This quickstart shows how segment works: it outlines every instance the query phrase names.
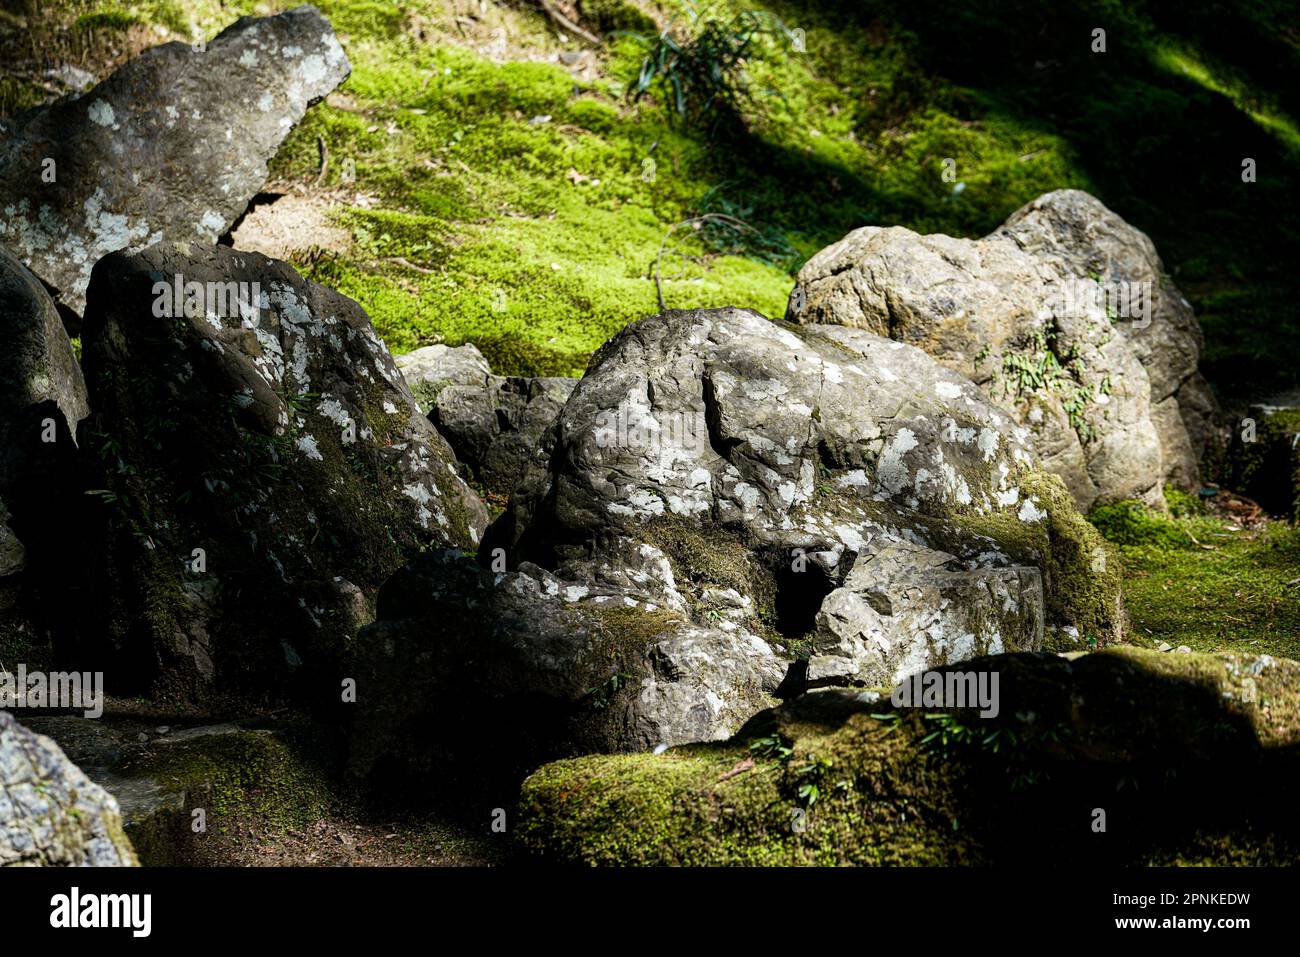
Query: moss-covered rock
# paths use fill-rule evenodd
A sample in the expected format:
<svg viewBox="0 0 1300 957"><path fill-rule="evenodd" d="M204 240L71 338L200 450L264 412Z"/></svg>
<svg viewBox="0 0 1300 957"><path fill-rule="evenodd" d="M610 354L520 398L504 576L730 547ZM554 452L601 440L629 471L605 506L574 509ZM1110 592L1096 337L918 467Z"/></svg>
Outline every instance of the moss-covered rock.
<svg viewBox="0 0 1300 957"><path fill-rule="evenodd" d="M1172 654L1116 649L1079 656L1019 655L980 659L954 668L1000 674L999 715L981 720L972 711L899 709L872 694L831 691L811 693L757 717L729 743L676 749L661 755L591 756L549 764L526 780L521 799L520 843L531 856L554 863L663 865L804 864L1113 863L1280 863L1300 849L1300 833L1286 795L1300 771L1300 663L1265 656Z"/></svg>
<svg viewBox="0 0 1300 957"><path fill-rule="evenodd" d="M84 363L96 413L87 423L84 445L105 532L102 552L91 565L105 601L86 624L89 635L106 637L120 670L140 691L159 681L185 696L227 691L280 696L314 691L337 699L337 669L358 629L371 618L375 590L405 561L433 545L474 546L486 522L486 510L457 474L453 452L423 415L361 307L333 291L307 282L286 264L224 247L162 246L106 257L97 265L88 294Z"/></svg>

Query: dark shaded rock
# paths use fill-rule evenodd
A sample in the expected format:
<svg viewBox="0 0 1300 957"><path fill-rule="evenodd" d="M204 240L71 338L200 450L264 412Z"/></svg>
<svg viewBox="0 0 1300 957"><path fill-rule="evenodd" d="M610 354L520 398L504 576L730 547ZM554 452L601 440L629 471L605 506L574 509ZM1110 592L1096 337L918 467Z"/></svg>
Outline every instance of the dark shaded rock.
<svg viewBox="0 0 1300 957"><path fill-rule="evenodd" d="M456 552L430 553L397 574L380 590L376 622L361 632L350 768L362 776L387 767L424 774L444 770L449 762L491 754L492 774L521 773L544 759L564 754L650 748L660 744L719 738L771 702L789 667L764 639L734 626L694 624L681 606L659 605L672 574L662 556L645 547L609 566L562 570L564 577L525 563L512 572L494 573ZM618 575L645 581L640 589L617 582Z"/></svg>
<svg viewBox="0 0 1300 957"><path fill-rule="evenodd" d="M13 654L25 654L13 645L24 645L58 626L75 602L77 570L69 565L69 552L80 538L79 519L82 497L76 475L75 429L88 412L86 390L81 371L55 305L39 281L7 250L0 246L0 370L0 578L10 579L2 588L11 593L0 605L0 646L9 645Z"/></svg>
<svg viewBox="0 0 1300 957"><path fill-rule="evenodd" d="M224 247L188 247L161 244L140 252L111 254L97 264L88 293L84 364L96 413L85 425L87 456L99 465L98 486L107 525L100 586L107 604L109 638L125 673L139 681L168 676L187 693L216 686L287 693L288 676L302 669L304 680L320 680L370 617L369 606L377 587L416 553L437 545L475 546L487 518L482 504L457 476L454 455L417 406L362 309L348 298L302 279L289 265ZM177 315L161 315L178 280L228 295Z"/></svg>
<svg viewBox="0 0 1300 957"><path fill-rule="evenodd" d="M351 68L327 20L314 7L304 6L270 18L242 18L198 51L184 43L169 43L143 52L90 91L0 121L0 236L36 274L57 291L59 304L81 314L92 267L105 254L128 247L143 247L162 240L214 242L227 231L266 181L268 160L311 105L342 83Z"/></svg>
<svg viewBox="0 0 1300 957"><path fill-rule="evenodd" d="M449 385L440 392L430 416L435 425L451 445L459 460L469 466L474 477L493 493L508 497L530 467L545 469L547 452L546 434L578 382L574 379L502 377L493 375L480 384Z"/></svg>

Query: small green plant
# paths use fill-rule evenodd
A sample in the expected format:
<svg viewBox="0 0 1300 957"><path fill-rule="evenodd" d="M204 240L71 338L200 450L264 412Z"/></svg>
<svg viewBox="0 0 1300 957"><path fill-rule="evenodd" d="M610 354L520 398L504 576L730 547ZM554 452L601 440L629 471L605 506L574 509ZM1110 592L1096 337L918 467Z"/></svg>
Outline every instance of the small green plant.
<svg viewBox="0 0 1300 957"><path fill-rule="evenodd" d="M671 116L685 124L716 128L720 120L739 124L745 109L754 107L755 97L744 65L765 37L789 34L780 20L768 12L750 10L714 12L716 8L688 6L686 25L675 19L655 37L629 33L648 49L636 81L628 91L633 103L655 89Z"/></svg>
<svg viewBox="0 0 1300 957"><path fill-rule="evenodd" d="M588 696L591 706L599 711L609 707L617 693L634 677L626 672L616 672L601 685L588 691Z"/></svg>
<svg viewBox="0 0 1300 957"><path fill-rule="evenodd" d="M750 742L749 749L756 759L774 760L780 763L785 763L792 757L793 751L782 737L776 734L758 738Z"/></svg>

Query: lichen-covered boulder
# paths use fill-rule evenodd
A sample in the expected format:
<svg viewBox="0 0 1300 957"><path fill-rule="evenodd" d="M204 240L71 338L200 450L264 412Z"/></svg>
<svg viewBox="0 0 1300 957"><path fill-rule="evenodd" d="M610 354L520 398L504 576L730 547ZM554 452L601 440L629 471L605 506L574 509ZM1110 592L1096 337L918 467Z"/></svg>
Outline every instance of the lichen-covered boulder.
<svg viewBox="0 0 1300 957"><path fill-rule="evenodd" d="M579 380L567 378L526 378L489 375L482 383L450 385L440 391L430 415L432 421L473 475L490 492L507 498L531 467L545 468L545 448L544 437Z"/></svg>
<svg viewBox="0 0 1300 957"><path fill-rule="evenodd" d="M814 691L756 717L730 742L685 747L658 754L586 756L543 766L523 784L517 835L523 850L538 861L587 865L1054 865L1286 864L1300 852L1300 831L1291 797L1300 773L1300 663L1266 656L1177 654L1123 648L1082 655L1007 655L939 669L942 675L998 674L996 714L981 717L973 707L894 707L889 692Z"/></svg>
<svg viewBox="0 0 1300 957"><path fill-rule="evenodd" d="M1008 635L988 616L979 628L945 635L921 658L938 661L952 638L969 653L1035 645L1044 608L1053 626L1075 625L1105 638L1122 628L1115 568L1107 568L1106 548L1055 486L1037 472L1026 430L985 400L972 384L913 347L841 326L791 327L742 309L671 312L633 324L600 350L556 421L545 468L532 469L487 543L506 548L513 558L547 564L588 555L613 533L662 547L679 564L688 606L703 601L708 588L732 589L749 598L748 620L768 623L796 643L808 639L824 597L844 584L854 566L911 543L913 567L955 573L984 589L996 578L1019 618ZM698 555L714 537L748 554L744 568L709 571ZM891 624L893 642L922 632L902 601L880 601L875 613ZM1014 567L1027 570L1004 576L999 570Z"/></svg>
<svg viewBox="0 0 1300 957"><path fill-rule="evenodd" d="M979 241L919 235L901 227L864 227L817 254L801 269L786 316L796 322L861 328L919 347L976 383L990 400L1009 409L1033 433L1033 445L1047 470L1061 476L1083 510L1097 503L1137 498L1161 508L1165 480L1187 489L1198 482L1200 457L1214 438L1215 401L1197 370L1202 338L1190 306L1166 276L1150 240L1084 192L1063 190L1047 194L1013 214L998 231Z"/></svg>
<svg viewBox="0 0 1300 957"><path fill-rule="evenodd" d="M464 724L533 753L637 749L727 738L764 703L822 685L862 686L891 682L933 664L1042 646L1050 624L1050 641L1105 640L1122 632L1118 574L1102 540L1078 514L1061 484L1035 470L1025 430L982 398L974 386L913 347L849 328L789 326L744 309L673 311L632 324L599 351L527 461L506 512L487 532L477 560L424 557L381 590L377 621L362 634L358 689L370 689L354 723L354 769L364 772L390 759L408 767L436 751L436 738L454 714L472 715Z"/></svg>
<svg viewBox="0 0 1300 957"><path fill-rule="evenodd" d="M77 483L75 431L88 412L85 384L70 341L53 302L40 282L7 249L0 247L0 408L0 578L6 580L0 591L19 593L0 602L0 638L18 639L18 632L27 632L26 640L34 639L33 628L46 629L70 607L76 575L69 575L68 548L76 539L81 494Z"/></svg>
<svg viewBox="0 0 1300 957"><path fill-rule="evenodd" d="M287 264L226 247L159 244L143 251L114 253L97 264L88 293L83 359L94 413L84 429L87 460L97 466L96 488L107 529L99 562L111 646L133 663L126 675L176 678L185 692L225 685L285 693L295 671L309 677L331 666L368 620L377 587L414 555L434 546L474 547L486 523L486 509L460 478L453 454L417 405L361 307L336 292L304 280Z"/></svg>
<svg viewBox="0 0 1300 957"><path fill-rule="evenodd" d="M145 51L91 90L0 121L0 209L0 236L36 274L57 291L59 303L80 315L92 267L106 253L165 240L214 242L229 229L267 179L267 163L309 107L347 79L351 67L327 20L312 6L304 6L270 18L243 17L203 47L173 42Z"/></svg>
<svg viewBox="0 0 1300 957"><path fill-rule="evenodd" d="M124 832L118 805L112 796L92 782L63 753L54 742L23 727L10 713L0 710L0 866L137 866L136 856Z"/></svg>

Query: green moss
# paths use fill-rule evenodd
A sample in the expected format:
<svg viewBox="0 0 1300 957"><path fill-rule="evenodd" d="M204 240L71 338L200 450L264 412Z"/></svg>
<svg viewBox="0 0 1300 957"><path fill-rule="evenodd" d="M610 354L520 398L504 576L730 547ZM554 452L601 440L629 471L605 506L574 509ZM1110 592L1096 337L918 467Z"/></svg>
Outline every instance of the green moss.
<svg viewBox="0 0 1300 957"><path fill-rule="evenodd" d="M1122 525L1102 523L1103 530L1120 538L1126 605L1132 623L1128 640L1146 645L1185 645L1197 651L1233 650L1262 652L1294 658L1300 656L1300 604L1294 583L1300 563L1300 530L1281 522L1267 522L1245 529L1210 516L1195 513L1171 518L1124 506Z"/></svg>
<svg viewBox="0 0 1300 957"><path fill-rule="evenodd" d="M982 660L1001 671L1003 699L1018 705L987 722L958 711L893 710L886 701L870 705L844 693L813 693L758 717L729 743L682 747L659 755L592 756L550 763L523 784L519 839L524 851L543 861L594 865L987 864L1001 861L1094 860L1140 863L1191 852L1203 832L1222 835L1223 847L1199 852L1214 860L1264 861L1297 843L1293 815L1285 797L1244 815L1238 807L1200 807L1194 796L1235 792L1243 780L1287 779L1297 771L1288 744L1300 739L1300 665L1245 656L1162 655L1128 648L1072 657L1017 655ZM1104 793L1117 822L1136 822L1119 843L1097 841L1079 793ZM1137 785L1117 794L1116 780Z"/></svg>
<svg viewBox="0 0 1300 957"><path fill-rule="evenodd" d="M1048 623L1074 625L1089 646L1123 638L1127 627L1122 601L1122 573L1117 553L1075 508L1074 502L1059 477L1035 471L1019 479L1023 498L1034 501L1038 509L1047 513L1043 521L1023 522L1016 513L958 516L953 520L966 531L991 537L1016 560L1042 568ZM1074 646L1048 650L1078 650Z"/></svg>
<svg viewBox="0 0 1300 957"><path fill-rule="evenodd" d="M1162 549L1194 547L1194 541L1182 524L1165 515L1151 511L1140 502L1130 500L1095 507L1089 514L1088 519L1108 541L1120 545L1148 545Z"/></svg>

